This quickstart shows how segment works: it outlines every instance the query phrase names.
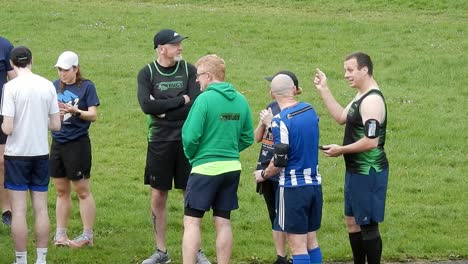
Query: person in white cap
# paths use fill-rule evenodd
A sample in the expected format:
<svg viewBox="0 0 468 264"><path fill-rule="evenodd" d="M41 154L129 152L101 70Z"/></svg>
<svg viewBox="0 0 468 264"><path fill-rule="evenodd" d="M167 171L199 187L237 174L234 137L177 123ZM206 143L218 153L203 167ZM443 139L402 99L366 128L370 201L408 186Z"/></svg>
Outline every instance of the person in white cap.
<svg viewBox="0 0 468 264"><path fill-rule="evenodd" d="M144 183L151 186L151 204L155 243L155 252L148 258L144 260L141 264L150 264L167 263L171 262L166 246L167 210L166 206L169 192L173 187L185 191L191 167L183 151L181 131L193 102L200 93L200 87L196 80L196 68L182 59L182 41L187 38L172 29L162 29L154 37L153 42L157 57L154 61L144 66L137 75L138 84L137 97L142 110L146 114L149 127L146 164L144 176ZM200 249L197 256L197 263L202 264L210 263Z"/></svg>
<svg viewBox="0 0 468 264"><path fill-rule="evenodd" d="M62 122L62 127L60 131L52 132L52 141L50 159L50 171L56 190L57 197L56 204L56 230L54 241L54 246L67 246L78 248L88 245L93 245L93 227L95 219L95 202L90 190L91 154L91 145L88 131L90 124L97 119L97 108L100 104L95 85L89 80L82 77L78 59L78 55L71 51L65 51L59 57L55 66L60 77L54 83L59 103ZM83 233L70 241L67 235L67 225L71 207L71 185L77 194L79 202L81 218L83 223Z"/></svg>
<svg viewBox="0 0 468 264"><path fill-rule="evenodd" d="M36 264L45 264L50 226L47 203L47 194L49 182L49 157L48 130L60 130L60 117L56 94L53 84L48 80L32 72L32 53L27 47L19 46L12 50L10 60L17 77L4 85L1 111L4 117L1 127L4 133L8 136L5 146L5 180L4 185L8 192L12 209L12 236L14 244L16 259L15 264L27 264L28 227L27 222L27 195L29 191L34 212L34 229L37 257Z"/></svg>

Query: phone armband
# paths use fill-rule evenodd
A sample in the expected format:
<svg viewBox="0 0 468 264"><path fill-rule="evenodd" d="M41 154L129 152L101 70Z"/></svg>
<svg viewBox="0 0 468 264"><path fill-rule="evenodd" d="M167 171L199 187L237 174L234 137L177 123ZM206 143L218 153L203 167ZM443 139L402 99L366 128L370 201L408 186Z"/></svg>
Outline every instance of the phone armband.
<svg viewBox="0 0 468 264"><path fill-rule="evenodd" d="M288 164L288 157L289 145L287 144L281 143L279 144L275 144L274 147L274 156L273 160L275 167L286 167Z"/></svg>
<svg viewBox="0 0 468 264"><path fill-rule="evenodd" d="M373 139L378 137L379 136L380 124L376 119L369 119L365 122L364 127L365 136L368 138Z"/></svg>

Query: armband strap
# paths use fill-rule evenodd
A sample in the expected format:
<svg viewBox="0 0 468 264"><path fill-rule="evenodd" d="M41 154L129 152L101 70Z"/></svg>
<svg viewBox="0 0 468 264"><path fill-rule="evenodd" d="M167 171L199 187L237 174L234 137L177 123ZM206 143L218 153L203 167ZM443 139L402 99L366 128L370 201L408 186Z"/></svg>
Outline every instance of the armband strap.
<svg viewBox="0 0 468 264"><path fill-rule="evenodd" d="M365 135L368 138L373 139L378 137L379 135L380 123L375 119L368 119L365 123L364 125Z"/></svg>
<svg viewBox="0 0 468 264"><path fill-rule="evenodd" d="M309 105L310 106L305 107L301 109L291 113L287 115L287 118L290 119L296 115L303 113L309 110L313 109L313 107Z"/></svg>

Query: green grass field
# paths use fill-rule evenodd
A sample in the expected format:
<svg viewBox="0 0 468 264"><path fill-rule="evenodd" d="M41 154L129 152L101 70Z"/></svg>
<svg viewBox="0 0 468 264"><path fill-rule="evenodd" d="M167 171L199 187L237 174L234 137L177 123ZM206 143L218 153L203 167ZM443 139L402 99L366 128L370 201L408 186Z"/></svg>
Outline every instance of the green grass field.
<svg viewBox="0 0 468 264"><path fill-rule="evenodd" d="M101 102L98 121L91 128L93 152L92 190L97 204L94 247L80 250L49 247L48 263L139 263L154 251L154 245L149 210L149 187L142 185L146 151L146 123L136 98L136 73L154 58L152 38L159 29L172 28L189 37L184 43L184 56L190 63L208 53L215 53L226 59L227 77L249 100L256 124L259 112L270 100L263 77L287 68L297 74L304 92L298 99L313 103L321 117L321 144L341 143L344 128L336 125L327 112L312 84L314 68L319 67L328 75L330 87L339 102L345 104L355 95L343 79L342 61L346 54L357 50L369 53L374 61L374 76L386 97L388 108L388 128L386 149L391 166L385 222L381 226L384 246L383 259L387 261L468 259L468 160L467 106L468 98L468 3L462 0L367 1L353 0L282 1L278 0L228 1L47 1L12 1L2 3L0 34L16 45L26 45L32 50L34 58L33 71L52 80L58 77L53 67L59 54L65 50L73 50L79 54L83 73L96 84ZM255 145L242 153L243 173L239 189L240 209L231 214L235 240L232 263L272 263L275 254L263 198L256 194L252 174L260 146ZM331 159L320 156L320 163L325 199L322 226L318 234L325 262L346 261L352 258L343 219L343 184L344 164L342 158ZM174 263L181 263L183 199L181 193L172 191L169 200L168 247ZM9 228L0 224L0 263L11 263L15 259ZM210 259L215 260L214 233L209 212L203 222L203 247ZM76 199L69 225L69 236L77 235L82 231ZM49 199L51 226L55 230L55 190L51 185ZM31 229L29 251L30 262L36 259Z"/></svg>

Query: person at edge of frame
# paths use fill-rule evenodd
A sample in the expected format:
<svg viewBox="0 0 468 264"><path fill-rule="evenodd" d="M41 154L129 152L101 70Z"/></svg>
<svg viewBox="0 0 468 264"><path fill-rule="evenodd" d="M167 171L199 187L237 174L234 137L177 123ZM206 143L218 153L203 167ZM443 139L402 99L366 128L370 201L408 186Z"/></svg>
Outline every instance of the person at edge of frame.
<svg viewBox="0 0 468 264"><path fill-rule="evenodd" d="M8 191L12 212L12 219L11 230L15 252L16 264L27 264L28 227L27 222L27 196L29 191L30 198L34 213L34 230L37 258L35 264L45 264L47 254L50 225L47 203L47 195L50 178L49 173L49 155L48 130L60 131L60 116L56 93L52 82L32 72L33 59L31 50L24 46L17 46L11 52L10 61L17 77L5 84L2 97L1 110L4 119L0 129L8 136L6 143L4 156L5 162L5 187Z"/></svg>
<svg viewBox="0 0 468 264"><path fill-rule="evenodd" d="M9 201L7 192L4 187L4 159L3 155L5 148L5 144L7 139L7 135L5 135L0 129L0 207L1 211L2 221L5 225L11 226L11 218L12 218L10 201ZM0 101L3 93L3 89L4 85L7 81L11 80L17 76L10 63L10 54L14 47L7 39L0 36ZM0 125L3 121L3 116L0 115Z"/></svg>
<svg viewBox="0 0 468 264"><path fill-rule="evenodd" d="M327 77L320 69L316 69L316 73L313 81L323 100L328 110L337 123L345 126L345 132L342 146L335 144L323 145L322 150L327 157L337 157L343 155L346 168L344 190L344 210L349 239L355 264L364 264L366 260L370 264L380 264L383 246L378 224L384 220L385 205L388 182L389 166L384 148L386 135L387 111L384 97L377 83L373 77L373 64L369 55L361 52L356 52L347 56L344 61L344 77L348 82L349 86L357 90L357 94L351 102L344 108L334 98L328 86Z"/></svg>

